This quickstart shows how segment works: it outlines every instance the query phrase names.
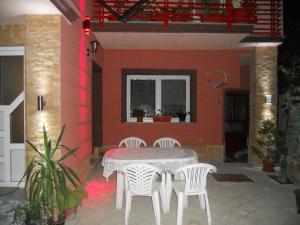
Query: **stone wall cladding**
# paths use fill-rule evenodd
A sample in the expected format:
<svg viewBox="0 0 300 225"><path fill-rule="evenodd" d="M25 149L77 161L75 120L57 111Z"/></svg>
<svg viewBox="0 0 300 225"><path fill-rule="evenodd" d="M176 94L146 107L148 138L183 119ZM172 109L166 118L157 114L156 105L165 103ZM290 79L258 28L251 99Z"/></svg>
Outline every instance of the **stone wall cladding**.
<svg viewBox="0 0 300 225"><path fill-rule="evenodd" d="M15 24L11 25L8 25L0 26L0 46L20 46L18 45L24 46L26 38L25 39L26 30L26 26L22 24Z"/></svg>
<svg viewBox="0 0 300 225"><path fill-rule="evenodd" d="M277 47L256 47L253 52L253 59L250 71L251 75L250 76L250 115L249 138L248 144L249 150L249 162L254 165L259 165L262 163L251 152L251 146L254 142L255 138L263 120L270 119L276 122L277 114ZM265 94L272 94L272 104L268 106L265 102Z"/></svg>
<svg viewBox="0 0 300 225"><path fill-rule="evenodd" d="M61 17L58 15L28 15L26 18L26 36L25 67L25 83L26 91L25 102L26 138L32 142L38 144L42 144L42 126L45 125L53 142L55 142L61 129L60 106L60 43L61 45L60 36ZM37 111L37 96L42 95L46 103L44 111ZM27 162L31 159L34 154L32 151L27 151ZM57 152L56 157L60 157L61 152Z"/></svg>

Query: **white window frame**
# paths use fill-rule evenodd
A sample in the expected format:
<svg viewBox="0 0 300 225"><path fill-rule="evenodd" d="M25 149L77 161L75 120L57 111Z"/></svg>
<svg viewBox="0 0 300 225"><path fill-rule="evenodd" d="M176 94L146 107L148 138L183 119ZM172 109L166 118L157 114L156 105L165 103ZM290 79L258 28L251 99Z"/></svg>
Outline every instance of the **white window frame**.
<svg viewBox="0 0 300 225"><path fill-rule="evenodd" d="M127 89L126 95L127 103L126 108L127 122L136 122L136 117L131 117L130 115L131 95L130 97L131 89L131 80L155 80L155 108L156 114L160 114L161 104L161 81L164 80L185 80L186 82L186 112L190 112L190 76L188 75L138 75L134 74L136 75L127 75L126 82L126 91ZM146 122L153 122L153 118L144 118L143 121ZM171 121L172 122L179 122L179 118L177 117L173 117ZM190 122L190 118L188 116L186 122Z"/></svg>

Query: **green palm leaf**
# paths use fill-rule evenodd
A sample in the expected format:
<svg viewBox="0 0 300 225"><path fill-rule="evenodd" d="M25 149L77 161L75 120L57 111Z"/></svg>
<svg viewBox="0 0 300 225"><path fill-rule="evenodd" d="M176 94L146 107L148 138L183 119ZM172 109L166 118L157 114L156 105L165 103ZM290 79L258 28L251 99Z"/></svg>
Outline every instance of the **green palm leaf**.
<svg viewBox="0 0 300 225"><path fill-rule="evenodd" d="M25 189L27 190L27 194L31 215L38 219L43 219L45 216L52 219L57 209L61 216L66 206L67 197L71 191L67 185L68 180L76 189L81 181L74 171L63 163L63 160L72 155L76 156L76 152L78 151L79 147L72 149L62 144L61 141L64 133L65 125L63 127L53 148L52 147L52 142L44 125L43 126L43 151L39 151L37 146L27 140L27 142L32 149L36 152L39 157L35 157L30 161L20 182L25 179ZM57 160L52 159L55 153L59 149L66 149L67 153L62 156Z"/></svg>

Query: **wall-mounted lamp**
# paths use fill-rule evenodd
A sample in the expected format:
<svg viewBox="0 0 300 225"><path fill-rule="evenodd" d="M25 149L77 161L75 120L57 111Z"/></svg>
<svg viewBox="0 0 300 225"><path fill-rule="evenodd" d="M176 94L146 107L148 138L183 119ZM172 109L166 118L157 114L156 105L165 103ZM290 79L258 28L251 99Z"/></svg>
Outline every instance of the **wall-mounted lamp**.
<svg viewBox="0 0 300 225"><path fill-rule="evenodd" d="M272 105L272 95L270 94L265 94L265 104L270 105Z"/></svg>
<svg viewBox="0 0 300 225"><path fill-rule="evenodd" d="M90 17L86 16L82 23L82 27L86 35L89 36L91 33L91 24Z"/></svg>
<svg viewBox="0 0 300 225"><path fill-rule="evenodd" d="M99 44L99 42L95 40L90 42L91 46L91 48L93 56L95 56L96 55Z"/></svg>
<svg viewBox="0 0 300 225"><path fill-rule="evenodd" d="M88 47L86 50L86 56L89 56L90 54L90 49Z"/></svg>
<svg viewBox="0 0 300 225"><path fill-rule="evenodd" d="M37 105L38 111L43 111L45 105L45 101L43 100L43 96L38 96L37 101Z"/></svg>

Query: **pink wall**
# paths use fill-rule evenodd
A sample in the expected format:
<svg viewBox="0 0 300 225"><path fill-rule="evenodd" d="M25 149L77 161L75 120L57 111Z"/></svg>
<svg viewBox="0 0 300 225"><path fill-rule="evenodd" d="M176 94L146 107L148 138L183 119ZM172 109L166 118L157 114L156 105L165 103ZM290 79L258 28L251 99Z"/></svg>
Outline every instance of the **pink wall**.
<svg viewBox="0 0 300 225"><path fill-rule="evenodd" d="M61 124L66 124L66 128L63 140L64 144L70 147L75 147L80 146L80 149L77 154L77 157L72 157L65 161L70 167L75 167L88 158L92 152L92 147L91 100L92 59L96 61L102 67L101 56L101 50L94 58L91 53L90 56L86 56L86 48L90 47L90 41L96 39L92 37L87 37L82 31L80 19L71 25L67 23L65 19L62 18L61 32ZM81 3L85 1L80 0Z"/></svg>
<svg viewBox="0 0 300 225"><path fill-rule="evenodd" d="M223 126L223 111L224 103L223 88L213 89L208 86L208 81L213 80L222 81L223 76L218 73L206 74L205 72L209 71L224 70L230 77L225 89L241 89L240 70L240 55L250 53L245 50L212 50L192 51L188 50L184 51L174 50L170 51L164 50L104 50L103 76L103 145L117 145L121 139L128 136L137 136L143 138L150 146L155 139L164 136L168 136L176 138L184 145L201 145L205 144L214 145L220 145L224 143ZM121 123L121 70L125 68L128 69L190 69L197 71L197 122L188 124L170 123Z"/></svg>
<svg viewBox="0 0 300 225"><path fill-rule="evenodd" d="M240 71L241 69L240 75L241 73L241 89L248 90L249 90L249 82L250 70L250 66L246 65L242 65Z"/></svg>

